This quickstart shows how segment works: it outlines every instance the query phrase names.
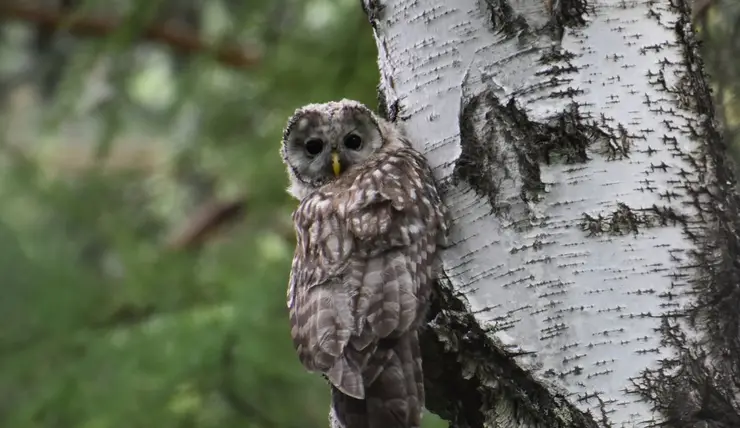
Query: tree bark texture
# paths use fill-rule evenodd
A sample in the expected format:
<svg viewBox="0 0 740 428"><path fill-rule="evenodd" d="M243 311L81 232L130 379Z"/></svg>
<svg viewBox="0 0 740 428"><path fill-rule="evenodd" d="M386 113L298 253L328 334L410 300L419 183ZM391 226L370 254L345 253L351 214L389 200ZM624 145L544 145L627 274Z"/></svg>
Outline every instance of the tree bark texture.
<svg viewBox="0 0 740 428"><path fill-rule="evenodd" d="M412 141L428 157L454 218L453 245L443 252L444 273L423 341L428 408L459 427L740 427L738 392L740 381L740 267L737 228L738 199L725 147L714 120L711 98L690 20L690 2L680 0L362 0L375 34L379 55L381 113L403 125Z"/></svg>

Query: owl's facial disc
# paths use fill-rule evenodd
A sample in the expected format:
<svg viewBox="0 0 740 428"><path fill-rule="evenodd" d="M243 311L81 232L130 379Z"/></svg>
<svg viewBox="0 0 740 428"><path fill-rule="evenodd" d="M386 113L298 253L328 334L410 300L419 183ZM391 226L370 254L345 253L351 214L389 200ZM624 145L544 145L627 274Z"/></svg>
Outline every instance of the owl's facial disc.
<svg viewBox="0 0 740 428"><path fill-rule="evenodd" d="M317 105L291 118L282 149L284 158L290 166L294 179L311 190L337 179L355 166L363 163L384 144L378 124L373 115L364 107L332 102L321 105Z"/></svg>

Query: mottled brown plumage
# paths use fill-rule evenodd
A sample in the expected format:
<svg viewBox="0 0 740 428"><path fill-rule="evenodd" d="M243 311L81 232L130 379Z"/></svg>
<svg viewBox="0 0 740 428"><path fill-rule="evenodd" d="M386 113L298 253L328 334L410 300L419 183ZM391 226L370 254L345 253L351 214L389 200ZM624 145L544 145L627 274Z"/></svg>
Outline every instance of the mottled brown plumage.
<svg viewBox="0 0 740 428"><path fill-rule="evenodd" d="M286 128L281 151L291 179L290 193L301 200L293 216L297 239L288 292L291 333L299 359L308 370L323 373L332 385L332 424L346 428L407 428L419 426L424 395L418 334L428 303L438 244L445 240L448 226L447 213L436 189L431 172L422 155L413 149L395 126L379 118L363 105L349 100L307 106L295 112ZM341 167L331 163L338 159Z"/></svg>

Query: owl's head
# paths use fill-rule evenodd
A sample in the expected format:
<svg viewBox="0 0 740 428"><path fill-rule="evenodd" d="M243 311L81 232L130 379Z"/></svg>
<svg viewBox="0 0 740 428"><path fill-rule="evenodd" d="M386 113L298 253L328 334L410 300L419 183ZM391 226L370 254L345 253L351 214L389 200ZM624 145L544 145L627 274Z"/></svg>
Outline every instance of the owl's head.
<svg viewBox="0 0 740 428"><path fill-rule="evenodd" d="M369 109L359 102L345 99L341 101L307 105L297 110L289 120L284 131L281 149L282 158L287 167L290 183L289 191L296 199L301 199L317 188L335 179L357 165L362 163L384 145L380 119Z"/></svg>

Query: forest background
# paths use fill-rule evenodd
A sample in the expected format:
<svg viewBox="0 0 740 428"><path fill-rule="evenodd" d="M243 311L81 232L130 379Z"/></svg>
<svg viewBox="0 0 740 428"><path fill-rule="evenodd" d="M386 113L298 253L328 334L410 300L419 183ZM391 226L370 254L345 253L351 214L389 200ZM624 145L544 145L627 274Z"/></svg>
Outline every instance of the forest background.
<svg viewBox="0 0 740 428"><path fill-rule="evenodd" d="M357 0L86 0L0 0L0 305L0 427L169 428L251 427L268 428L327 427L328 393L322 378L302 370L289 339L285 294L294 242L290 214L296 203L285 192L287 180L278 152L283 125L294 109L306 103L351 98L376 107L377 54L371 28ZM696 1L695 21L704 43L704 53L734 158L740 157L740 91L740 3L729 1ZM425 418L425 428L447 426L431 414Z"/></svg>

